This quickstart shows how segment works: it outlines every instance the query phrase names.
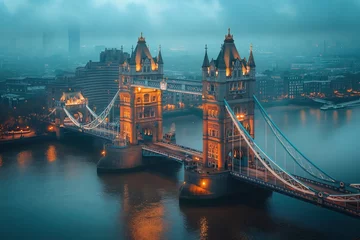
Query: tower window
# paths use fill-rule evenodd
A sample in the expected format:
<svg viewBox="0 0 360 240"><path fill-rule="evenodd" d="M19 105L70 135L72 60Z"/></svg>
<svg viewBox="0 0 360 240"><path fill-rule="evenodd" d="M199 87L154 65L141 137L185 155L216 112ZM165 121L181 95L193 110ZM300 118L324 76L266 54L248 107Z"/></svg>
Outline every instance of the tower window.
<svg viewBox="0 0 360 240"><path fill-rule="evenodd" d="M146 103L150 101L150 97L149 94L145 94L144 97L144 102Z"/></svg>

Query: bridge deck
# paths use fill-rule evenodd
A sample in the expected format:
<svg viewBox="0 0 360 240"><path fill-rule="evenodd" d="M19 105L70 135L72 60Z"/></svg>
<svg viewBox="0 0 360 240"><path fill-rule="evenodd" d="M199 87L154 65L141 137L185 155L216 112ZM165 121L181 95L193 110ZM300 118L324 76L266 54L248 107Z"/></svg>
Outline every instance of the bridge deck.
<svg viewBox="0 0 360 240"><path fill-rule="evenodd" d="M245 167L234 166L230 171L230 174L236 178L238 178L259 186L293 197L318 205L356 217L360 217L360 207L358 202L346 202L333 201L326 198L326 195L341 195L354 193L333 185L328 184L297 176L294 176L306 185L318 192L322 192L325 196L320 198L318 195L309 195L299 192L283 183L270 173L263 168L256 169L255 166ZM146 144L142 150L151 151L155 153L175 160L179 162L183 162L191 156L201 160L202 158L202 152L197 150L169 143L158 142L156 143L152 143ZM205 173L208 171L203 171L201 172Z"/></svg>
<svg viewBox="0 0 360 240"><path fill-rule="evenodd" d="M318 205L324 206L331 209L341 212L345 213L352 216L360 217L360 208L359 203L354 202L352 203L348 203L328 200L326 197L320 198L315 195L307 195L299 192L287 186L272 175L268 172L263 171L258 169L242 167L241 171L238 169L230 172L236 178L242 179L253 184L275 191ZM309 187L317 191L321 192L325 194L339 195L351 193L347 191L334 186L318 182L308 179L300 177L296 177L301 181Z"/></svg>

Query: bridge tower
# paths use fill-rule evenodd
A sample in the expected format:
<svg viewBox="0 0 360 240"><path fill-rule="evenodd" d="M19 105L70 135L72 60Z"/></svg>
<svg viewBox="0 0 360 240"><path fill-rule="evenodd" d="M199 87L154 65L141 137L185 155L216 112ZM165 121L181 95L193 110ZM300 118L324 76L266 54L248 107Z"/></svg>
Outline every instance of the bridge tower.
<svg viewBox="0 0 360 240"><path fill-rule="evenodd" d="M130 144L136 144L140 141L156 141L162 139L162 95L161 90L131 86L134 80L142 79L143 81L154 80L163 78L163 60L160 47L159 46L158 56L153 58L146 43L145 39L141 34L134 50L132 47L131 57L127 59L120 65L119 74L119 86L121 90L119 95L120 99L120 129Z"/></svg>
<svg viewBox="0 0 360 240"><path fill-rule="evenodd" d="M231 162L232 156L242 160L241 164L247 164L248 160L247 156L247 148L244 140L241 147L239 132L235 131L234 137L232 134L233 130L233 123L226 111L223 100L226 99L234 111L238 119L245 127L254 138L254 105L253 96L255 89L255 63L252 51L252 46L250 46L250 55L248 60L241 58L239 53L236 48L233 37L229 29L217 58L209 61L207 50L205 46L205 54L202 67L203 85L203 164L206 166L214 166L221 170L227 169ZM235 149L234 153L231 149Z"/></svg>

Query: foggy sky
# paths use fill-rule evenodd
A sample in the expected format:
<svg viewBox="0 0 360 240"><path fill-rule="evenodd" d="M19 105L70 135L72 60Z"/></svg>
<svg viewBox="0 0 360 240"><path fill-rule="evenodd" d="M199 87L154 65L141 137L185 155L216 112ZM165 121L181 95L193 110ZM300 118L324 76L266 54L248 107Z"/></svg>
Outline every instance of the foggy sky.
<svg viewBox="0 0 360 240"><path fill-rule="evenodd" d="M136 44L137 38L142 31L149 42L154 48L159 44L174 49L182 49L203 48L205 43L218 51L229 26L232 30L235 40L245 44L250 42L274 44L280 41L307 41L317 39L332 39L355 42L359 39L360 19L360 0L0 0L0 38L7 41L12 38L25 39L32 44L39 42L33 39L41 39L42 33L46 31L52 31L60 38L66 39L69 26L77 25L81 30L81 44L112 45L118 46L122 44L128 47L132 44Z"/></svg>

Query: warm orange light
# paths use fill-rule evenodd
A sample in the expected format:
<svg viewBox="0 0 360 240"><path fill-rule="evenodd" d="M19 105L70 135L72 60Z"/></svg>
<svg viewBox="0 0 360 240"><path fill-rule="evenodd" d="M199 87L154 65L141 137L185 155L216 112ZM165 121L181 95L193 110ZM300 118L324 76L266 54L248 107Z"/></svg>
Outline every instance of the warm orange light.
<svg viewBox="0 0 360 240"><path fill-rule="evenodd" d="M202 186L205 186L206 184L206 182L204 181L202 181Z"/></svg>
<svg viewBox="0 0 360 240"><path fill-rule="evenodd" d="M104 150L100 153L104 156L106 155L106 151Z"/></svg>
<svg viewBox="0 0 360 240"><path fill-rule="evenodd" d="M226 68L226 76L229 77L231 73L231 72L230 68Z"/></svg>
<svg viewBox="0 0 360 240"><path fill-rule="evenodd" d="M141 71L141 65L140 64L136 64L136 70L137 72Z"/></svg>
<svg viewBox="0 0 360 240"><path fill-rule="evenodd" d="M141 87L138 87L138 91L140 92L141 91Z"/></svg>

